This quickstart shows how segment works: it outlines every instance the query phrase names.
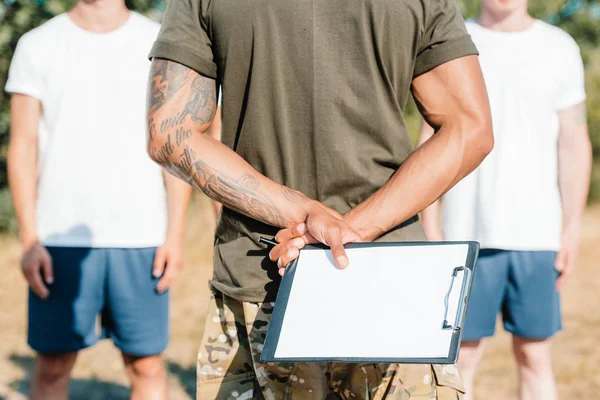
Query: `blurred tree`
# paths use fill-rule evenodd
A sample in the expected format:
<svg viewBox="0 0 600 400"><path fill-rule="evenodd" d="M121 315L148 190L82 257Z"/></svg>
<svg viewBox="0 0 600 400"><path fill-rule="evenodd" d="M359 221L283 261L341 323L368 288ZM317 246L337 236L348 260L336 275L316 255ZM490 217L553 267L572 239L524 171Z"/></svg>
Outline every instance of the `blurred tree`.
<svg viewBox="0 0 600 400"><path fill-rule="evenodd" d="M577 42L580 47L586 70L586 86L589 130L594 152L594 166L590 196L590 200L600 200L600 2L592 0L529 0L529 11L536 17L558 26L568 32ZM479 13L482 0L457 0L465 18L475 18ZM407 124L415 141L420 124L416 108L411 100L406 112Z"/></svg>
<svg viewBox="0 0 600 400"><path fill-rule="evenodd" d="M38 26L55 16L68 10L75 4L76 0L0 0L0 136L0 231L13 229L15 225L11 215L12 209L9 202L10 198L7 191L6 152L9 136L9 96L3 89L5 85L10 61L19 38L25 33ZM150 10L155 9L161 10L162 6L162 0L125 0L128 8L146 14L150 13L151 18L157 19L158 15Z"/></svg>
<svg viewBox="0 0 600 400"><path fill-rule="evenodd" d="M590 127L590 134L594 145L595 167L594 178L590 198L600 199L600 4L593 0L529 0L530 11L535 17L544 19L563 28L572 35L581 47L586 69L586 81L588 97L588 116ZM0 0L0 88L4 88L8 70L14 49L20 36L56 15L68 10L76 0ZM0 214L6 213L10 208L5 205L9 198L5 192L7 183L6 170L6 148L8 141L9 117L9 106L8 95L2 90L0 97L0 204ZM158 20L164 7L163 0L126 0L128 7ZM457 0L466 18L474 18L480 10L481 0ZM414 138L418 131L419 121L416 108L411 101L406 111L407 123ZM3 221L11 220L0 215L0 231L8 228Z"/></svg>
<svg viewBox="0 0 600 400"><path fill-rule="evenodd" d="M38 26L55 16L68 10L75 4L76 0L5 0L0 3L0 88L4 88L12 54L21 35ZM9 116L9 97L3 90L0 99L0 189L7 185L6 169L6 147L8 140ZM156 1L150 0L126 0L127 7L145 14L151 9Z"/></svg>

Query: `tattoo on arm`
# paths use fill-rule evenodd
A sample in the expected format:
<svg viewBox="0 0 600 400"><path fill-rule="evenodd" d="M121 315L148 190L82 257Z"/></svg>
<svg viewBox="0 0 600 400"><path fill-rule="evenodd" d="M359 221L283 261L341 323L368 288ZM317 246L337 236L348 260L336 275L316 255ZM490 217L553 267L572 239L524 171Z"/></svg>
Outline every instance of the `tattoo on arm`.
<svg viewBox="0 0 600 400"><path fill-rule="evenodd" d="M148 131L151 157L168 171L219 202L230 208L260 221L280 227L286 226L286 221L271 201L261 193L259 181L253 175L244 175L238 178L232 178L224 171L209 165L196 156L199 149L193 149L188 139L198 132L206 132L217 108L214 80L203 76L184 66L167 60L153 59L148 92ZM284 196L295 203L308 200L297 192L284 188Z"/></svg>
<svg viewBox="0 0 600 400"><path fill-rule="evenodd" d="M285 197L289 200L294 203L301 204L306 202L310 199L300 192L291 189L285 186L283 186L283 193Z"/></svg>

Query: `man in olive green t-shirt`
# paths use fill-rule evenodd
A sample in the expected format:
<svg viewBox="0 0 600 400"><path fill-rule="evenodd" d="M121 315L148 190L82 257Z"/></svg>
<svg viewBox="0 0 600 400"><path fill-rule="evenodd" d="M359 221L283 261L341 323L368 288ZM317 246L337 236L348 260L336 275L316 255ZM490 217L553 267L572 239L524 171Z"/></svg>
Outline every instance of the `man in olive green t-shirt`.
<svg viewBox="0 0 600 400"><path fill-rule="evenodd" d="M473 43L469 38L454 0L280 0L273 2L250 0L170 0L158 38L151 52L153 67L148 96L149 154L157 163L224 205L216 235L213 298L198 362L198 399L229 398L357 399L458 398L463 388L453 366L349 364L343 363L258 363L282 269L268 259L266 247L257 241L261 235L276 235L281 243L270 252L270 259L284 267L306 242L318 241L330 246L337 265L343 268L349 263L342 244L354 241L393 241L426 239L415 215L475 168L492 149L493 139L487 96ZM402 113L411 90L425 118L438 133L415 153L412 149ZM223 86L222 143L204 135L214 115L217 86Z"/></svg>

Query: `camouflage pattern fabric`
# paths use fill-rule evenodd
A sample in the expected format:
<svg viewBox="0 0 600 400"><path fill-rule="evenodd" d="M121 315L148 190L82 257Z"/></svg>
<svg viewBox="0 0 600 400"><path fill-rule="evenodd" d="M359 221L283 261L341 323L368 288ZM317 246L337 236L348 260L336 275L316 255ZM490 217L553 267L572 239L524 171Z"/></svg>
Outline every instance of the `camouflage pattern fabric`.
<svg viewBox="0 0 600 400"><path fill-rule="evenodd" d="M347 363L326 362L314 363L259 363L260 356L273 309L273 303L249 303L237 301L218 292L214 292L211 299L197 365L197 400L245 400L254 399L277 400L367 400L456 400L461 399L464 391L458 370L454 365L419 365Z"/></svg>

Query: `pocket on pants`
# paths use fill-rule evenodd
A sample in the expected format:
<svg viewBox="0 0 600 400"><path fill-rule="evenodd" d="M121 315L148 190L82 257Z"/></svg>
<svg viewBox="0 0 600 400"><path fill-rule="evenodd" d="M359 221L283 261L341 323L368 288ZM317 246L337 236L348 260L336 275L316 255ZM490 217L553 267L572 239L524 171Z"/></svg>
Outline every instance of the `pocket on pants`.
<svg viewBox="0 0 600 400"><path fill-rule="evenodd" d="M436 382L436 400L461 400L465 392L465 389L457 366L452 364L446 365L432 365L433 374Z"/></svg>
<svg viewBox="0 0 600 400"><path fill-rule="evenodd" d="M253 373L245 373L247 374L229 375L222 378L215 378L202 380L198 379L197 383L196 400L249 400L257 398L255 395L255 378Z"/></svg>

